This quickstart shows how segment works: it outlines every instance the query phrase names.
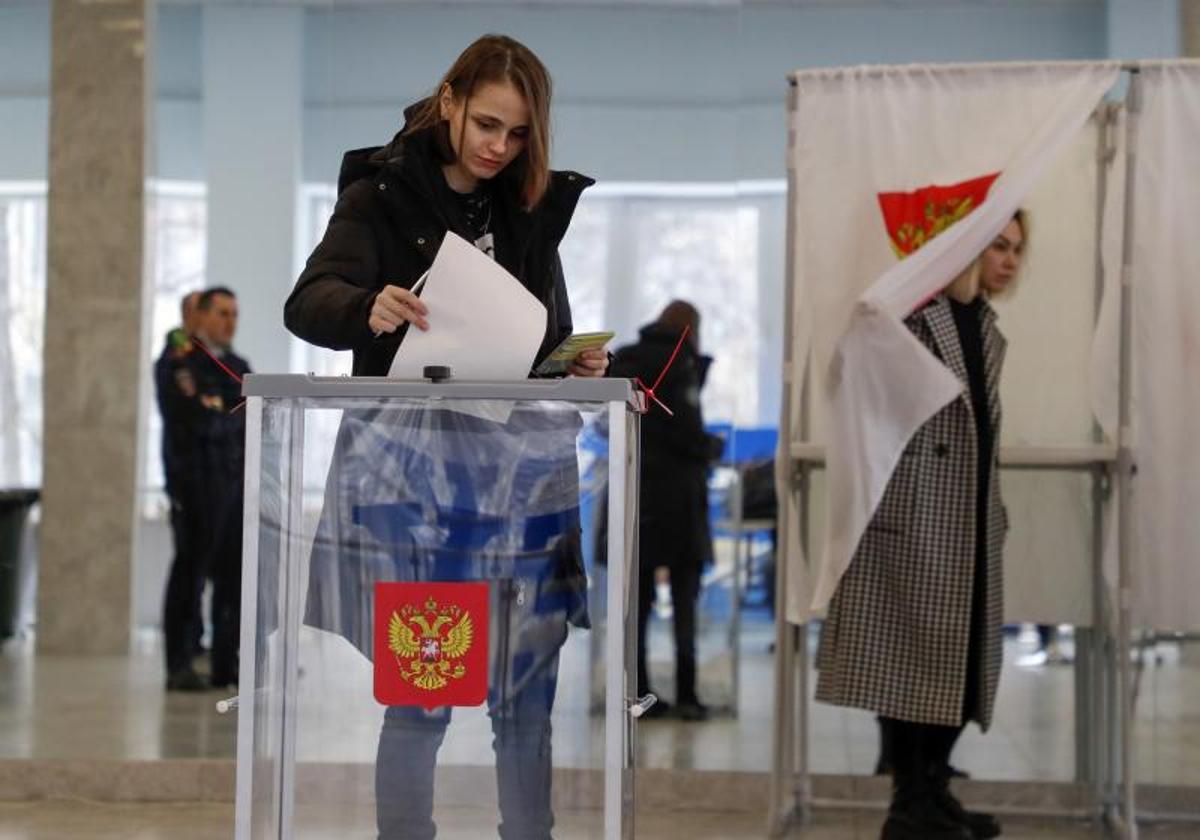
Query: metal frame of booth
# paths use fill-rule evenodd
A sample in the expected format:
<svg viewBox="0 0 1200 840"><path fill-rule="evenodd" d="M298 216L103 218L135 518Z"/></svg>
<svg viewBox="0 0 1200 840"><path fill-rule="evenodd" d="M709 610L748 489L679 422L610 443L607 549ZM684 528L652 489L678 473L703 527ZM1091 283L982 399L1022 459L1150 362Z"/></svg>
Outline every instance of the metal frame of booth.
<svg viewBox="0 0 1200 840"><path fill-rule="evenodd" d="M1093 627L1086 635L1076 674L1076 780L1090 788L1090 801L1082 812L1103 819L1124 838L1138 837L1137 785L1134 776L1134 676L1129 654L1132 648L1132 477L1137 470L1130 438L1132 371L1132 311L1135 282L1131 267L1135 233L1133 205L1137 172L1137 132L1141 103L1140 62L1121 65L1128 83L1123 103L1104 102L1095 113L1103 128L1097 152L1096 282L1097 302L1105 285L1101 255L1101 222L1107 187L1107 167L1115 153L1111 132L1122 109L1125 115L1125 202L1121 249L1120 310L1119 433L1116 442L1106 443L1097 428L1093 444L1073 447L1002 447L1001 469L1048 471L1085 471L1093 477ZM775 731L767 828L776 834L807 811L814 802L807 739L807 624L797 625L786 620L788 562L781 556L778 568L776 636ZM794 326L790 321L795 292L795 197L797 185L793 159L795 128L788 128L788 223L785 346L781 436L780 481L799 503L798 537L808 557L808 495L811 471L823 463L823 446L810 444L808 359L793 359ZM1103 578L1102 509L1109 502L1117 504L1117 579L1112 593ZM788 125L793 126L799 98L794 76L789 78ZM792 406L797 386L800 416L796 420L800 441L792 440ZM790 518L781 515L779 545L788 546ZM1083 816L1077 808L1062 815Z"/></svg>

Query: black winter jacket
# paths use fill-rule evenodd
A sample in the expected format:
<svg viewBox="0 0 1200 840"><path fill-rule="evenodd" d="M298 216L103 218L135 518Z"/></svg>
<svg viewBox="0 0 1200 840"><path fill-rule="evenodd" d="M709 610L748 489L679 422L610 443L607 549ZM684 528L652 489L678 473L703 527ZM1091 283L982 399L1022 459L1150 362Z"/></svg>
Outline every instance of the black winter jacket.
<svg viewBox="0 0 1200 840"><path fill-rule="evenodd" d="M705 432L699 398L711 359L698 353L691 341L687 341L654 393L671 410L672 416L652 401L641 421L640 563L644 566L701 566L711 558L711 539L708 524L707 478L709 465L721 455L722 439ZM656 323L641 328L639 342L618 349L610 369L609 376L640 379L650 387L670 358L680 334Z"/></svg>
<svg viewBox="0 0 1200 840"><path fill-rule="evenodd" d="M710 463L720 455L720 441L705 431L700 406L700 393L712 358L698 354L690 339L683 345L677 358L657 388L656 395L674 414L669 415L653 402L641 422L642 476L648 482L671 481L681 473L703 481ZM668 361L679 339L679 333L656 323L641 327L639 342L619 348L611 364L610 377L639 378L648 386L652 385Z"/></svg>
<svg viewBox="0 0 1200 840"><path fill-rule="evenodd" d="M245 412L232 410L241 402L241 383L211 360L182 329L168 333L166 345L155 364L154 373L157 400L163 421L163 440L162 453L167 494L177 501L191 488L206 487L210 493L223 494L229 487L240 488L243 472L245 436ZM251 372L250 363L230 350L221 355L221 362L240 378Z"/></svg>
<svg viewBox="0 0 1200 840"><path fill-rule="evenodd" d="M433 129L405 136L403 129L387 146L346 152L339 177L339 198L322 241L313 252L285 305L285 324L291 332L310 343L337 350L353 350L353 375L386 375L408 326L375 339L367 323L377 293L387 284L410 288L431 265L447 230L472 240L442 171ZM495 259L547 307L547 329L534 366L572 331L570 307L557 248L567 229L581 193L595 181L575 172L553 172L549 189L537 207L527 213L521 205L513 164L486 186L492 191Z"/></svg>

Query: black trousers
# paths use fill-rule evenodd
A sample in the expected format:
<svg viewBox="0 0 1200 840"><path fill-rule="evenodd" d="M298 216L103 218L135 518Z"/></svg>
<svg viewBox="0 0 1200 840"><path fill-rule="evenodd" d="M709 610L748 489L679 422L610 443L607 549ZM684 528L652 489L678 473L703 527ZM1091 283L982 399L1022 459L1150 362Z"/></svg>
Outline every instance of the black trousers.
<svg viewBox="0 0 1200 840"><path fill-rule="evenodd" d="M929 790L934 778L939 775L948 776L950 755L964 728L920 723L882 717L879 719L883 740L891 746L894 787L898 797L917 796Z"/></svg>
<svg viewBox="0 0 1200 840"><path fill-rule="evenodd" d="M673 615L674 642L676 654L676 703L698 703L696 688L696 613L701 571L699 562L692 564L679 563L669 567ZM640 568L638 597L639 605L638 648L638 695L642 696L651 690L648 672L646 649L648 621L655 599L655 572L657 567L643 559Z"/></svg>
<svg viewBox="0 0 1200 840"><path fill-rule="evenodd" d="M164 645L167 673L172 674L191 667L201 634L201 598L205 582L211 518L211 510L199 482L177 480L171 499L170 523L173 535L174 553L164 598L163 617Z"/></svg>
<svg viewBox="0 0 1200 840"><path fill-rule="evenodd" d="M211 656L213 684L222 685L237 681L239 667L238 654L240 638L240 625L243 513L243 492L240 485L225 487L225 495L216 506L216 519L210 549L208 572L213 584L212 603L212 618L213 634Z"/></svg>
<svg viewBox="0 0 1200 840"><path fill-rule="evenodd" d="M226 481L219 484L194 479L180 482L171 501L171 522L175 552L168 578L163 611L164 647L167 673L172 674L191 667L202 633L201 599L207 579L213 582L211 617L213 631L212 648L212 675L214 683L223 684L237 680L241 589L242 495L241 485Z"/></svg>

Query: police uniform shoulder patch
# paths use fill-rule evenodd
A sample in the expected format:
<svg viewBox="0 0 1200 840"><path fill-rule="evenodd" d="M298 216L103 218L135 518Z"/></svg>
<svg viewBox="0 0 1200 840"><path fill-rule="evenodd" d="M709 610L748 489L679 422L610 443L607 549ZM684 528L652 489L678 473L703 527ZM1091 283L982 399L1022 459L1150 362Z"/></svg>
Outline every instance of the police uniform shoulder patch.
<svg viewBox="0 0 1200 840"><path fill-rule="evenodd" d="M178 359L184 358L190 354L194 349L194 345L189 335L182 329L176 328L169 333L169 344L172 357Z"/></svg>

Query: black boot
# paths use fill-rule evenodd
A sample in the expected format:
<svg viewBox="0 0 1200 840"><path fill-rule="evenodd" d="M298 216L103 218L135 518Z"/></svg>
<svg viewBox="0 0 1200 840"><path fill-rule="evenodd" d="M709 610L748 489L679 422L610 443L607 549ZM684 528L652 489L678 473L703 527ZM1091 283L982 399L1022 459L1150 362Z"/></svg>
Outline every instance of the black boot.
<svg viewBox="0 0 1200 840"><path fill-rule="evenodd" d="M933 780L929 772L936 749L934 742L935 728L928 725L884 717L880 722L889 735L894 778L892 801L881 835L882 840L972 840L972 835L965 827L950 817L938 804L934 796Z"/></svg>
<svg viewBox="0 0 1200 840"><path fill-rule="evenodd" d="M932 786L934 799L943 812L960 825L966 827L974 840L990 840L1001 835L1002 831L999 821L991 814L967 810L950 790L951 769L948 765L932 768Z"/></svg>
<svg viewBox="0 0 1200 840"><path fill-rule="evenodd" d="M973 836L966 827L953 819L937 804L928 785L922 785L920 789L899 785L893 790L893 798L881 835L881 840L972 840Z"/></svg>

